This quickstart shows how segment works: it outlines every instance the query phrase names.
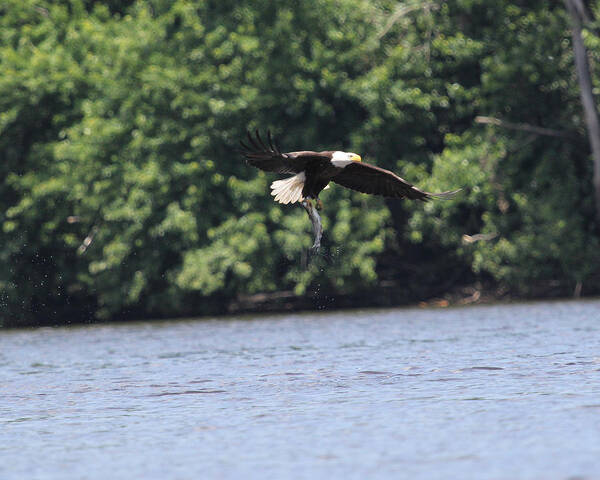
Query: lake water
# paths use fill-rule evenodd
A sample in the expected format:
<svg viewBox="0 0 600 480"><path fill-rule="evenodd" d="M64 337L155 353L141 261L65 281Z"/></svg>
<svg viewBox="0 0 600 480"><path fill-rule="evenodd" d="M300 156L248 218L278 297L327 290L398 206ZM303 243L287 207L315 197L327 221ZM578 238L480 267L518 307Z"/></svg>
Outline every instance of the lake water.
<svg viewBox="0 0 600 480"><path fill-rule="evenodd" d="M436 309L407 309L309 314L0 331L0 479L248 479L319 478L368 479L389 478L430 479L600 479L600 301L586 301Z"/></svg>

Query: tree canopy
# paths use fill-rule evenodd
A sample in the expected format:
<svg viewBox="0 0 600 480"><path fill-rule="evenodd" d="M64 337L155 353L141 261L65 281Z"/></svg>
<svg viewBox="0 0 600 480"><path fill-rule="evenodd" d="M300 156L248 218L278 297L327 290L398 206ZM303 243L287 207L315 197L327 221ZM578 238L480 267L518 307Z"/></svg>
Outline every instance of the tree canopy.
<svg viewBox="0 0 600 480"><path fill-rule="evenodd" d="M387 291L386 303L416 301L466 283L479 281L518 295L571 294L576 288L590 294L600 292L599 226L595 222L591 161L573 58L568 15L561 1L447 0L433 2L345 0L285 1L277 0L63 1L6 0L0 7L0 235L0 322L10 325L118 318L172 316L224 312L243 295L287 291L296 296L349 297L355 306L383 302L376 292ZM391 170L428 191L464 188L454 199L420 204L365 196L336 186L323 192L324 255L307 264L304 256L311 243L311 225L301 207L275 205L267 189L276 177L246 166L236 147L247 130L269 128L284 149L342 149L360 153L366 161ZM592 68L600 57L600 42L593 21L583 32Z"/></svg>

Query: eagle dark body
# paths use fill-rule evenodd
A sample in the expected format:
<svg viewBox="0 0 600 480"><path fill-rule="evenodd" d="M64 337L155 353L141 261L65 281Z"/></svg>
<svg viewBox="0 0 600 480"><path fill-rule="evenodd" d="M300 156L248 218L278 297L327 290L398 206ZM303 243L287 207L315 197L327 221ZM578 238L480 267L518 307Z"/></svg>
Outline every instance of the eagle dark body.
<svg viewBox="0 0 600 480"><path fill-rule="evenodd" d="M287 179L274 182L271 186L275 200L284 203L292 203L306 199L318 199L318 195L332 181L344 187L368 194L372 194L395 198L406 198L424 201L434 197L447 197L453 195L456 191L437 193L424 192L388 170L362 162L360 156L353 153L338 151L300 151L283 153L273 141L268 131L268 145L264 143L257 131L255 138L248 134L249 144L241 142L248 163L262 170L269 172L295 174L294 176Z"/></svg>
<svg viewBox="0 0 600 480"><path fill-rule="evenodd" d="M306 177L302 191L303 198L318 198L319 193L327 186L333 177L337 174L340 169L332 165L330 161L333 153L329 151L319 152L303 151L301 152L290 152L290 155L296 160L297 164L303 166L296 173L304 172Z"/></svg>

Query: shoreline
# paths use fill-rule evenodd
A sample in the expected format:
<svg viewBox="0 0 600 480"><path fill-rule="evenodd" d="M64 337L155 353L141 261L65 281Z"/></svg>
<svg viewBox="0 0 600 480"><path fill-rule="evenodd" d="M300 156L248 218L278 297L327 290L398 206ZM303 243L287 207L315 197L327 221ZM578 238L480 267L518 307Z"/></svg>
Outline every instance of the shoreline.
<svg viewBox="0 0 600 480"><path fill-rule="evenodd" d="M297 296L290 291L284 291L241 296L221 310L209 313L185 314L174 316L159 316L117 315L105 320L83 318L79 321L70 320L62 323L42 322L35 324L19 324L0 325L0 331L43 328L76 327L91 325L124 324L146 322L156 322L181 321L193 319L202 320L226 319L236 317L245 317L255 315L267 316L287 314L306 314L318 312L322 313L361 310L406 309L438 309L473 306L503 305L524 303L594 301L600 299L598 294L574 296L558 295L538 295L534 296L518 295L497 289L478 288L473 285L459 288L441 295L418 301L406 302L381 301L385 296L370 302L357 302L352 295L322 296L311 295Z"/></svg>

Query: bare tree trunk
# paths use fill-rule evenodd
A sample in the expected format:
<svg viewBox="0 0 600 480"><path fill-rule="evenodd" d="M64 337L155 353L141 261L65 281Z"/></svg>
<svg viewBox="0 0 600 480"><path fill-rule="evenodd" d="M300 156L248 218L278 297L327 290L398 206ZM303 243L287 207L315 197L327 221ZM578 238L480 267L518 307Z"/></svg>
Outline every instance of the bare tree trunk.
<svg viewBox="0 0 600 480"><path fill-rule="evenodd" d="M587 55L582 38L582 20L587 17L585 10L582 4L579 0L564 0L572 20L572 34L573 48L575 56L575 61L580 87L580 94L583 106L588 133L589 140L593 156L594 168L593 182L595 193L596 221L600 224L600 124L597 110L592 91L592 84Z"/></svg>

